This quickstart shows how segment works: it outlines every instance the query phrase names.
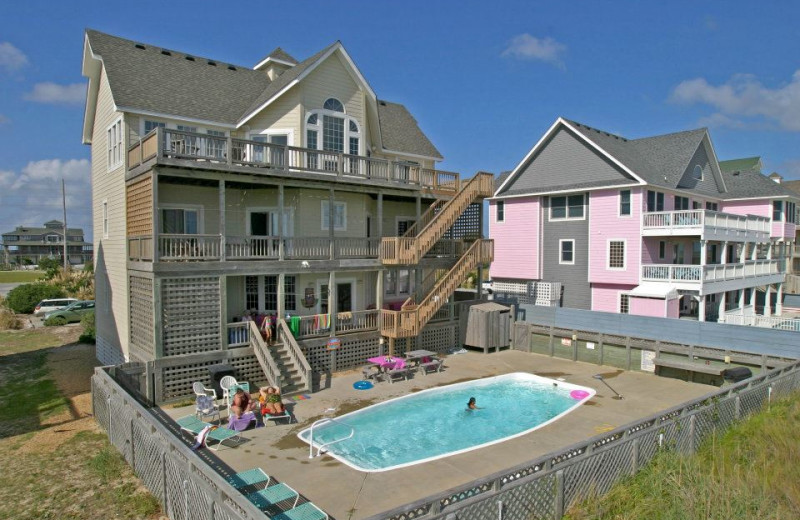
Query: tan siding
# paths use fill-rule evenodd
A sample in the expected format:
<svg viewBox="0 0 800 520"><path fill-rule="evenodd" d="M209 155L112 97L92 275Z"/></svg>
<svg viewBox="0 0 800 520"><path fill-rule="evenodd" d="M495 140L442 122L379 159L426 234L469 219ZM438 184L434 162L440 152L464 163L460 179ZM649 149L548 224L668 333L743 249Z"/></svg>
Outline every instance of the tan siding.
<svg viewBox="0 0 800 520"><path fill-rule="evenodd" d="M219 234L219 190L214 188L173 184L159 183L158 190L158 201L160 209L169 206L202 206L203 220L203 226L201 234Z"/></svg>
<svg viewBox="0 0 800 520"><path fill-rule="evenodd" d="M397 236L397 217L408 217L412 220L416 220L416 205L415 201L407 202L384 201L383 206L383 237ZM426 208L424 204L421 207L421 212L424 212Z"/></svg>
<svg viewBox="0 0 800 520"><path fill-rule="evenodd" d="M304 140L301 135L301 121L302 113L300 97L300 93L297 86L295 86L280 97L260 113L248 122L249 130L250 135L258 135L262 130L271 129L291 130L293 133L293 146L305 146Z"/></svg>
<svg viewBox="0 0 800 520"><path fill-rule="evenodd" d="M112 171L107 171L107 128L123 114L115 111L110 89L104 71L102 71L97 102L92 141L92 171L94 246L97 278L102 278L97 285L108 282L108 290L99 292L101 300L97 306L97 334L110 344L121 349L123 355L128 356L128 286L126 276L126 212L124 166ZM103 199L108 203L109 238L103 236ZM107 297L109 302L101 301Z"/></svg>
<svg viewBox="0 0 800 520"><path fill-rule="evenodd" d="M367 134L369 129L365 125L364 97L358 86L354 81L337 54L333 56L321 64L302 81L303 105L308 110L322 108L326 99L333 97L344 103L347 115L354 117L362 127L362 134Z"/></svg>

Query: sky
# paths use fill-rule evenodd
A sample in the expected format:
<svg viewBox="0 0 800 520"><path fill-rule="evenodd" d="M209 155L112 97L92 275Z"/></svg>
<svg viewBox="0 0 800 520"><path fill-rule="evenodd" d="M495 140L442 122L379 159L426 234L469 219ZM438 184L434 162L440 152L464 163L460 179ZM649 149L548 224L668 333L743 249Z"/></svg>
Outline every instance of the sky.
<svg viewBox="0 0 800 520"><path fill-rule="evenodd" d="M800 179L800 46L795 26L800 18L800 2L684 1L656 2L410 0L394 1L190 2L60 2L32 0L5 4L0 13L0 233L61 217L60 179L66 180L68 221L91 237L90 148L80 142L87 82L80 72L84 29L90 28L141 42L243 66L252 66L278 45L301 61L336 40L341 41L379 98L405 104L444 157L438 167L468 176L479 170L497 173L514 168L559 115L630 139L708 126L719 160L761 155L765 174L776 170L787 179Z"/></svg>

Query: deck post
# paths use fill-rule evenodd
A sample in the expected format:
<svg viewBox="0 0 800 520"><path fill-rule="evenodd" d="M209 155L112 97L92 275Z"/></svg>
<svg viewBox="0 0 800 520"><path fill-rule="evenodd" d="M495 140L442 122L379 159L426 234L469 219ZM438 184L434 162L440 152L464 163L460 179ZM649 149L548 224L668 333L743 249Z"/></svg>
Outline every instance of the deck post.
<svg viewBox="0 0 800 520"><path fill-rule="evenodd" d="M279 240L278 244L279 260L284 261L285 252L283 231L284 225L284 206L285 202L284 185L282 182L278 187L278 236ZM283 315L279 315L280 318Z"/></svg>
<svg viewBox="0 0 800 520"><path fill-rule="evenodd" d="M225 181L221 179L219 182L219 220L220 248L219 254L220 256L220 261L226 261L226 188Z"/></svg>
<svg viewBox="0 0 800 520"><path fill-rule="evenodd" d="M278 319L282 319L285 315L286 310L285 307L285 273L282 272L278 274L277 285L277 297L276 308Z"/></svg>
<svg viewBox="0 0 800 520"><path fill-rule="evenodd" d="M329 246L330 250L329 257L333 261L335 258L335 245L334 241L335 237L335 226L334 222L335 210L334 203L335 205L334 189L330 187L329 192L329 209L328 213L329 221Z"/></svg>

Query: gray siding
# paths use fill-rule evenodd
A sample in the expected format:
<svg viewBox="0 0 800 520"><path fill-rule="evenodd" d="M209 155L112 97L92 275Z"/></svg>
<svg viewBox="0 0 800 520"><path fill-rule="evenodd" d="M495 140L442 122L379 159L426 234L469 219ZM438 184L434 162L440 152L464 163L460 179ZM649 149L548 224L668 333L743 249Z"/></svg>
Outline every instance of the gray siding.
<svg viewBox="0 0 800 520"><path fill-rule="evenodd" d="M568 188L577 184L604 182L625 182L630 180L614 165L570 131L562 127L529 161L520 174L503 191L541 191L545 188Z"/></svg>
<svg viewBox="0 0 800 520"><path fill-rule="evenodd" d="M562 306L581 309L591 309L591 289L588 280L588 235L589 209L588 204L584 205L585 218L581 220L562 220L550 221L549 214L550 201L549 197L543 197L542 212L542 262L543 266L542 279L548 282L561 282L563 286ZM574 249L574 264L559 264L560 252L559 241L563 239L571 239L575 240Z"/></svg>
<svg viewBox="0 0 800 520"><path fill-rule="evenodd" d="M715 176L712 171L711 163L703 140L692 157L678 185L679 188L690 189L700 194L718 197L720 192ZM693 173L696 165L700 165L703 171L703 180L696 180Z"/></svg>

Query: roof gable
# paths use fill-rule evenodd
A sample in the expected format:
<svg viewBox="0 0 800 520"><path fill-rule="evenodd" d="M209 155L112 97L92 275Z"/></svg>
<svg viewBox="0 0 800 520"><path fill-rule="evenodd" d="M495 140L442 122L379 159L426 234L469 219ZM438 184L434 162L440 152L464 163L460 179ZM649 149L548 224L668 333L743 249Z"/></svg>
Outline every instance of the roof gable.
<svg viewBox="0 0 800 520"><path fill-rule="evenodd" d="M506 196L523 195L561 191L638 184L640 180L592 142L587 139L564 120L559 119L556 123L509 176L497 191L494 196Z"/></svg>
<svg viewBox="0 0 800 520"><path fill-rule="evenodd" d="M685 167L683 174L678 182L677 187L681 189L688 189L705 195L714 196L718 196L726 191L725 185L718 167L714 152L707 134L706 134ZM700 175L697 174L697 166L699 170Z"/></svg>

